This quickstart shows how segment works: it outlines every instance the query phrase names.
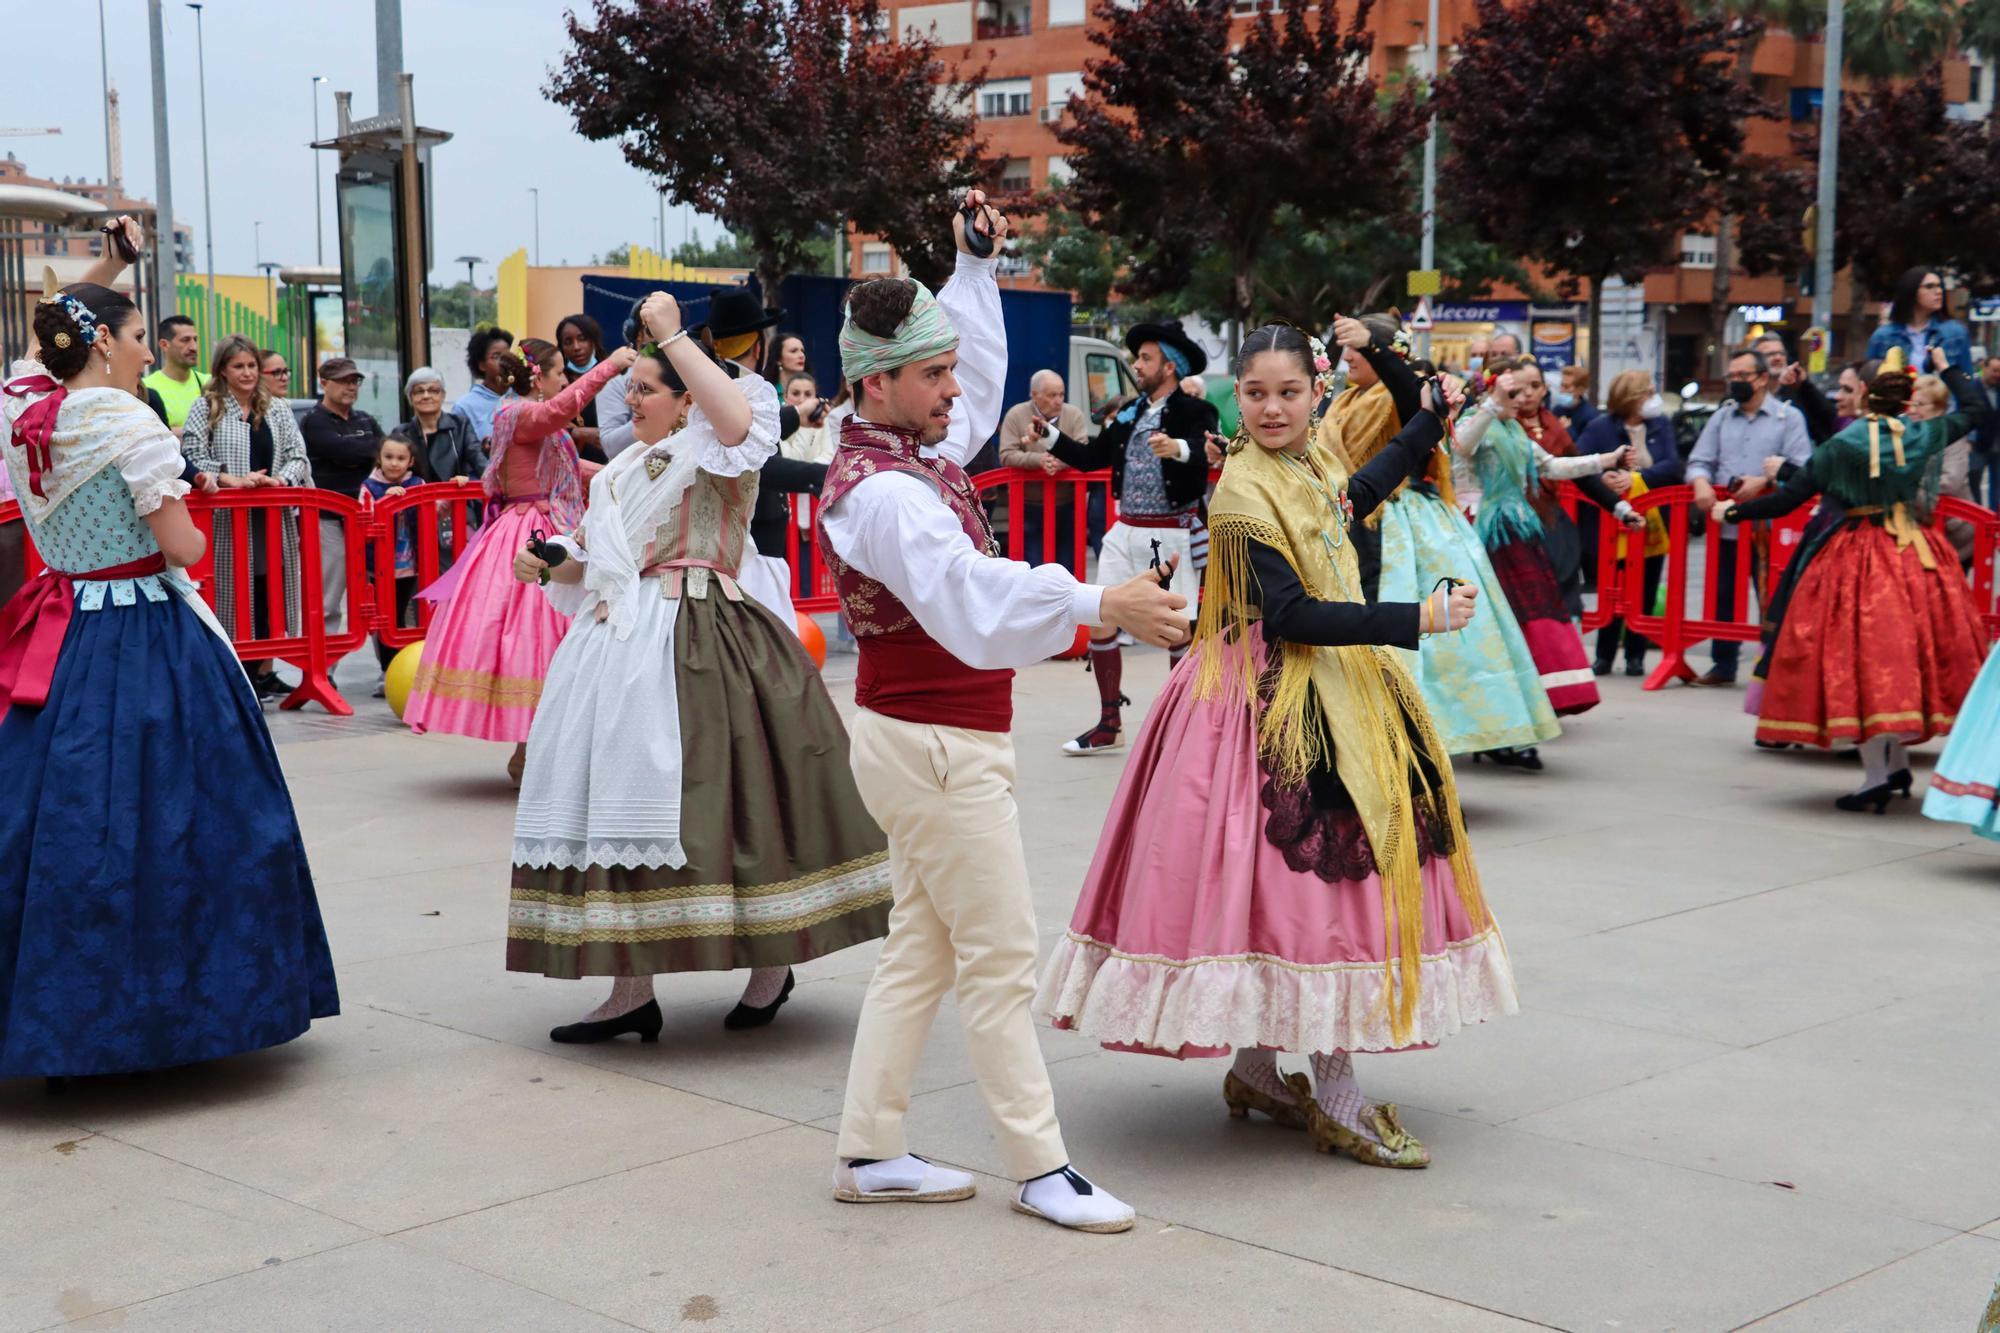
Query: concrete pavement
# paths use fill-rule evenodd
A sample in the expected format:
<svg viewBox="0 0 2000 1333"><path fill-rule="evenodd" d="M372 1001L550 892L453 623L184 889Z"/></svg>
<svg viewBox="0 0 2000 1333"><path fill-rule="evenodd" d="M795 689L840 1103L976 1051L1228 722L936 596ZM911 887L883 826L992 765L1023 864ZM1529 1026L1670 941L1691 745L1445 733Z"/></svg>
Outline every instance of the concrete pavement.
<svg viewBox="0 0 2000 1333"><path fill-rule="evenodd" d="M933 1208L853 1208L832 1202L827 1179L851 1033L875 950L858 948L811 965L777 1024L756 1034L721 1030L741 976L663 978L661 1043L557 1049L544 1034L597 1003L601 987L511 975L501 968L511 803L502 747L405 733L367 695L374 667L357 656L343 674L359 716L274 718L336 952L345 1013L287 1047L202 1068L87 1083L59 1100L24 1082L0 1085L0 1329L935 1329L1101 1328L1971 1330L2000 1269L2000 1116L1991 1016L2000 1008L2000 849L1897 806L1881 819L1831 809L1859 768L1821 756L1754 753L1740 692L1640 692L1636 680L1608 679L1607 702L1548 747L1542 775L1459 766L1474 849L1518 970L1524 1013L1422 1053L1357 1060L1364 1089L1397 1104L1436 1159L1424 1173L1379 1171L1312 1153L1300 1134L1223 1114L1220 1064L1112 1055L1066 1033L1043 1033L1075 1161L1141 1210L1126 1237L1075 1236L1015 1215L949 1004L919 1072L910 1125L919 1151L982 1174L978 1200ZM1094 688L1077 665L1048 663L1018 678L1021 801L1044 933L1064 925L1123 758L1065 759L1055 747L1095 716ZM1127 691L1148 702L1165 673L1161 654L1129 660ZM827 674L845 708L853 659L834 657Z"/></svg>

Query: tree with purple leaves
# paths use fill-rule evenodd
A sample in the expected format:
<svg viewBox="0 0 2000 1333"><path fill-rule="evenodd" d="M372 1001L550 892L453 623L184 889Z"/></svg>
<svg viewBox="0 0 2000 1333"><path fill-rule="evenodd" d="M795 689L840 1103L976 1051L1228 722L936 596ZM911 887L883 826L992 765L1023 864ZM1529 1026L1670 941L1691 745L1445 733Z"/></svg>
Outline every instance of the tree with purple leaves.
<svg viewBox="0 0 2000 1333"><path fill-rule="evenodd" d="M595 0L589 17L568 16L569 48L544 89L587 139L618 141L628 162L654 179L669 196L720 220L754 247L758 279L772 300L784 274L812 265L814 240L841 219L891 242L914 275L938 280L950 267L954 242L936 223L948 200L976 181L980 158L970 107L978 73L961 82L938 60L936 43L914 32L889 41L887 12L872 0Z"/></svg>
<svg viewBox="0 0 2000 1333"><path fill-rule="evenodd" d="M1438 103L1457 150L1441 167L1441 193L1488 238L1565 276L1563 287L1574 293L1579 276L1591 280L1590 382L1598 382L1602 283L1615 275L1633 282L1670 257L1679 233L1710 218L1722 203L1722 183L1741 153L1745 120L1761 112L1761 101L1731 75L1734 58L1756 31L1716 17L1690 17L1678 0L1540 0L1529 5L1477 0L1478 21L1461 34L1458 59L1441 82Z"/></svg>
<svg viewBox="0 0 2000 1333"><path fill-rule="evenodd" d="M1086 69L1084 94L1073 97L1057 137L1069 151L1070 201L1132 255L1119 286L1129 296L1145 299L1180 291L1207 259L1226 268L1228 288L1222 314L1244 322L1260 310L1255 271L1276 226L1294 225L1321 230L1388 216L1416 227L1408 164L1425 126L1425 104L1414 85L1385 96L1370 75L1372 0L1361 0L1343 25L1339 0L1282 0L1260 16L1237 47L1230 0L1103 0L1088 39L1107 54Z"/></svg>

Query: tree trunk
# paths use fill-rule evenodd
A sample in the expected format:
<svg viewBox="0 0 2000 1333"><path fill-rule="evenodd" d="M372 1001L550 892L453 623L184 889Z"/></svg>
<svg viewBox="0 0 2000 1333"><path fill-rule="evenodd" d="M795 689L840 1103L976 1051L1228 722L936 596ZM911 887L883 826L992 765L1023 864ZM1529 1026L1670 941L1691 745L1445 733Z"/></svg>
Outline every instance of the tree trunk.
<svg viewBox="0 0 2000 1333"><path fill-rule="evenodd" d="M760 299L767 308L775 308L779 303L779 294L784 276L783 267L774 249L759 249L755 273L760 289Z"/></svg>
<svg viewBox="0 0 2000 1333"><path fill-rule="evenodd" d="M1726 341L1735 263L1734 218L1725 212L1718 220L1716 231L1716 250L1708 328L1711 345L1705 362L1710 379L1718 383L1725 378L1728 352Z"/></svg>
<svg viewBox="0 0 2000 1333"><path fill-rule="evenodd" d="M1247 260L1239 258L1236 263L1232 286L1232 298L1233 314L1229 339L1230 358L1233 363L1239 349L1243 329L1248 327L1253 309L1253 280Z"/></svg>

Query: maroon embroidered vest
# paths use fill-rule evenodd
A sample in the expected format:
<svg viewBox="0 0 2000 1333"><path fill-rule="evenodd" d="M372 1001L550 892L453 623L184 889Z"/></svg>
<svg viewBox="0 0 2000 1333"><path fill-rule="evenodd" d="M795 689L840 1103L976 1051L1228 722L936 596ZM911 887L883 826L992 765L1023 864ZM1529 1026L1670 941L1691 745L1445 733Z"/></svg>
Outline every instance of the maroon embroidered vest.
<svg viewBox="0 0 2000 1333"><path fill-rule="evenodd" d="M923 629L912 612L885 585L850 566L828 542L824 525L818 531L818 548L834 575L841 606L860 649L855 700L863 707L899 720L998 732L1011 730L1011 670L980 670L963 663ZM828 469L821 495L822 507L834 504L864 479L882 472L902 472L916 477L938 493L975 549L990 557L997 554L990 523L967 474L953 462L920 457L916 436L849 417L843 424L840 445Z"/></svg>

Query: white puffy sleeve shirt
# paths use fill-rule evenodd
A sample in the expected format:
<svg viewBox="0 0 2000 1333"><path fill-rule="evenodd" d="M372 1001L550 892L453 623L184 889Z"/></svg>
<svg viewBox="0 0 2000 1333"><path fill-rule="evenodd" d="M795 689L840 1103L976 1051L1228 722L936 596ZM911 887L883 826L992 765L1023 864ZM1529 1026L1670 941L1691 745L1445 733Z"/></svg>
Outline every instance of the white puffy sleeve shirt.
<svg viewBox="0 0 2000 1333"><path fill-rule="evenodd" d="M1082 583L1057 563L1038 566L987 556L975 548L933 486L906 473L884 472L865 478L820 514L823 531L834 549L858 571L881 582L907 606L923 629L955 656L977 670L1029 665L1071 647L1077 626L1099 623L1102 589ZM1001 412L1007 357L998 289L993 274L996 260L959 255L954 275L937 295L960 338L955 375L962 391L953 406L948 432L933 454L962 466L994 431Z"/></svg>

